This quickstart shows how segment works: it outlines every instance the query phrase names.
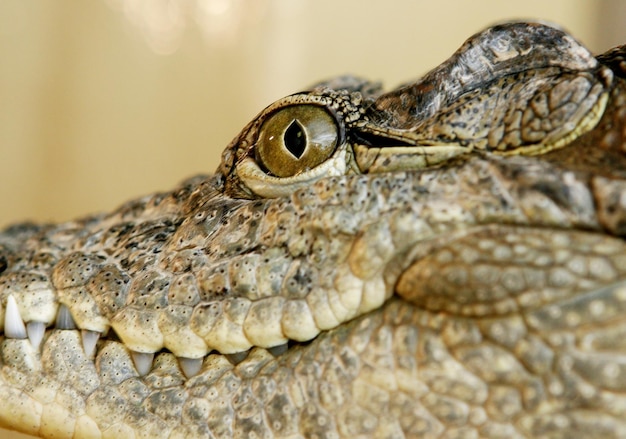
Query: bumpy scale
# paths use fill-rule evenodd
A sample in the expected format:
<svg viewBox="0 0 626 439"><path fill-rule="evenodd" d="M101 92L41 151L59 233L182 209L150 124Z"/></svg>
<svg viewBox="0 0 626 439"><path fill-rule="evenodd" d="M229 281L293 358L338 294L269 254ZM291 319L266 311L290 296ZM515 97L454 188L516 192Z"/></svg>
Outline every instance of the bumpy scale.
<svg viewBox="0 0 626 439"><path fill-rule="evenodd" d="M57 225L14 225L0 233L0 425L43 437L382 437L619 437L626 434L626 106L624 47L618 48L596 58L565 32L540 24L512 23L493 27L472 37L447 61L417 81L384 94L378 85L353 77L337 78L275 102L245 127L225 151L216 175L191 178L172 191L133 200L111 213Z"/></svg>

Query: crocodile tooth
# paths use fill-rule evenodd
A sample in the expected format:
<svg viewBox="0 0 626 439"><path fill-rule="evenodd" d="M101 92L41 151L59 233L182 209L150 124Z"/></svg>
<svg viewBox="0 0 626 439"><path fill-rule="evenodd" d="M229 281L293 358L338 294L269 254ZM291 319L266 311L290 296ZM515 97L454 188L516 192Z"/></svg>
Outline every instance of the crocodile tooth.
<svg viewBox="0 0 626 439"><path fill-rule="evenodd" d="M9 295L7 300L4 323L4 333L7 338L22 339L27 337L25 326L20 314L19 309L13 295Z"/></svg>
<svg viewBox="0 0 626 439"><path fill-rule="evenodd" d="M272 347L267 349L274 357L277 357L281 355L288 350L288 343L283 343L283 344Z"/></svg>
<svg viewBox="0 0 626 439"><path fill-rule="evenodd" d="M76 329L76 325L67 306L61 304L58 309L55 328L60 329L69 330Z"/></svg>
<svg viewBox="0 0 626 439"><path fill-rule="evenodd" d="M96 331L86 330L82 330L82 342L85 354L88 358L92 357L95 351L96 344L101 334Z"/></svg>
<svg viewBox="0 0 626 439"><path fill-rule="evenodd" d="M27 322L26 328L27 334L32 346L33 346L34 350L38 350L44 335L46 326L44 322L35 321Z"/></svg>
<svg viewBox="0 0 626 439"><path fill-rule="evenodd" d="M144 353L135 351L131 351L131 355L135 364L136 369L140 376L144 376L150 371L154 357L154 353Z"/></svg>
<svg viewBox="0 0 626 439"><path fill-rule="evenodd" d="M178 357L179 363L181 368L183 372L187 378L191 378L196 375L197 375L200 370L202 366L203 358L197 358L197 359L182 357Z"/></svg>
<svg viewBox="0 0 626 439"><path fill-rule="evenodd" d="M236 365L246 359L249 353L249 350L245 351L229 354L225 354L225 357L234 365Z"/></svg>

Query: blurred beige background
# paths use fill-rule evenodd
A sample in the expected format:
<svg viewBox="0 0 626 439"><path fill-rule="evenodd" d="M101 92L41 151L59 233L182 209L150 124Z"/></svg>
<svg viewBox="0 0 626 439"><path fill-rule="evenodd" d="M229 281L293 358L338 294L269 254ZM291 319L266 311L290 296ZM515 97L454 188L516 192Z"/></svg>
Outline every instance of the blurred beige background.
<svg viewBox="0 0 626 439"><path fill-rule="evenodd" d="M389 87L418 76L447 58L468 36L496 21L517 18L543 19L562 24L596 53L626 41L626 1L530 0L511 2L499 0L452 1L276 0L119 0L34 2L7 0L0 3L0 227L19 220L61 221L92 212L112 209L129 198L158 190L166 190L191 174L212 172L218 164L220 152L242 127L266 105L313 82L338 74L355 73L384 82ZM0 438L9 437L7 432L0 431Z"/></svg>

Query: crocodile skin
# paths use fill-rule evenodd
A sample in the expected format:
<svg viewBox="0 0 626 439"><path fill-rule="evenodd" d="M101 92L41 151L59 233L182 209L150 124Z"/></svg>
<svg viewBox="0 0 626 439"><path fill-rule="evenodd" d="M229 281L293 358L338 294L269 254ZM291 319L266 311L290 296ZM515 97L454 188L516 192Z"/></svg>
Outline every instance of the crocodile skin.
<svg viewBox="0 0 626 439"><path fill-rule="evenodd" d="M450 59L419 80L386 93L375 84L353 77L338 78L280 100L261 112L227 147L216 175L192 177L173 190L130 201L114 211L60 224L16 224L0 233L0 426L42 437L332 438L625 437L626 433L626 96L624 49L618 48L596 58L563 31L532 23L512 23L491 28L470 38Z"/></svg>

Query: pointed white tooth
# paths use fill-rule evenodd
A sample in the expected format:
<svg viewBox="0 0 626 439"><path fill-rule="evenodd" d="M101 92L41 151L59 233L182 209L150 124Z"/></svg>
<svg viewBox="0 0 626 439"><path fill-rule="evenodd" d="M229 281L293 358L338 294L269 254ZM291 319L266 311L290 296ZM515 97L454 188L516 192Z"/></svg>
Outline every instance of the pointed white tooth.
<svg viewBox="0 0 626 439"><path fill-rule="evenodd" d="M131 351L131 355L135 364L136 369L140 376L144 376L150 371L154 357L154 353L144 353L133 351Z"/></svg>
<svg viewBox="0 0 626 439"><path fill-rule="evenodd" d="M27 323L26 328L27 334L32 346L36 350L40 349L39 348L45 332L45 322L32 321Z"/></svg>
<svg viewBox="0 0 626 439"><path fill-rule="evenodd" d="M60 304L57 312L56 325L55 325L57 329L62 329L67 330L76 329L76 325L67 306Z"/></svg>
<svg viewBox="0 0 626 439"><path fill-rule="evenodd" d="M203 359L201 358L195 359L183 357L178 357L179 363L181 368L183 372L187 378L191 378L196 375L197 375L200 370L202 366Z"/></svg>
<svg viewBox="0 0 626 439"><path fill-rule="evenodd" d="M236 353L230 354L225 354L225 357L234 365L236 365L246 359L249 353L249 349L248 351L244 351Z"/></svg>
<svg viewBox="0 0 626 439"><path fill-rule="evenodd" d="M95 353L96 344L101 335L99 332L87 330L82 330L82 342L85 354L89 358L93 357L94 351Z"/></svg>
<svg viewBox="0 0 626 439"><path fill-rule="evenodd" d="M4 333L7 338L22 339L27 337L25 326L20 314L19 309L13 295L9 295L7 298L7 303L5 312L4 327Z"/></svg>

